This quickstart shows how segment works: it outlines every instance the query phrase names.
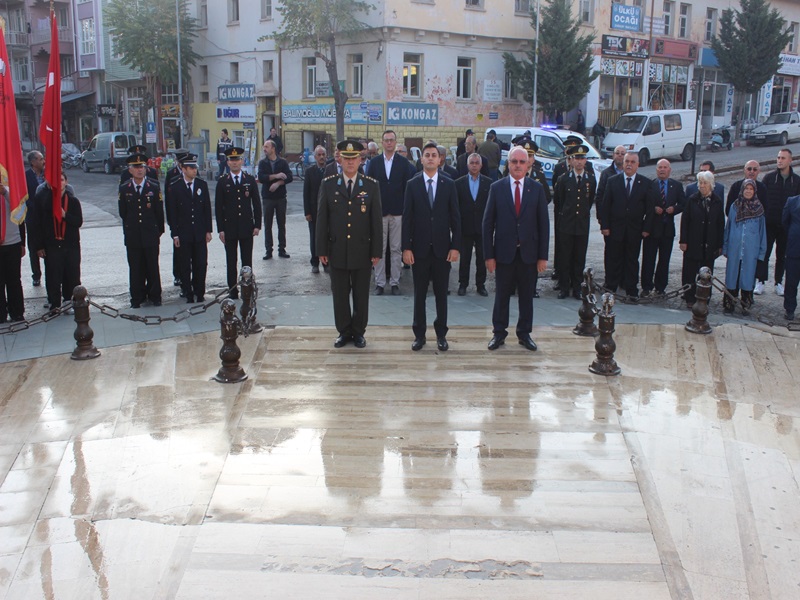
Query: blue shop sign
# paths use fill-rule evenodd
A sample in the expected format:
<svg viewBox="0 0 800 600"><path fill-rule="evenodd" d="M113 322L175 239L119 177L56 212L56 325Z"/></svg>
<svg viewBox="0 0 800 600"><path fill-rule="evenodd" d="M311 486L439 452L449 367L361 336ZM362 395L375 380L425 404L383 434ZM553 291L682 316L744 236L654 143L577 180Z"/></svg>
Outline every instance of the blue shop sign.
<svg viewBox="0 0 800 600"><path fill-rule="evenodd" d="M612 4L611 25L611 29L641 32L641 8L636 6L629 6L616 3Z"/></svg>
<svg viewBox="0 0 800 600"><path fill-rule="evenodd" d="M285 104L282 108L282 119L284 123L305 124L331 124L336 122L336 109L334 104L320 104ZM370 122L383 122L383 108L381 104L368 104L368 108L364 109L360 108L361 104L347 104L344 113L344 124L366 124Z"/></svg>
<svg viewBox="0 0 800 600"><path fill-rule="evenodd" d="M401 102L387 102L387 125L411 125L438 126L439 122L439 109L438 104L412 103Z"/></svg>
<svg viewBox="0 0 800 600"><path fill-rule="evenodd" d="M218 102L224 103L231 102L253 102L255 98L255 84L231 84L218 86Z"/></svg>

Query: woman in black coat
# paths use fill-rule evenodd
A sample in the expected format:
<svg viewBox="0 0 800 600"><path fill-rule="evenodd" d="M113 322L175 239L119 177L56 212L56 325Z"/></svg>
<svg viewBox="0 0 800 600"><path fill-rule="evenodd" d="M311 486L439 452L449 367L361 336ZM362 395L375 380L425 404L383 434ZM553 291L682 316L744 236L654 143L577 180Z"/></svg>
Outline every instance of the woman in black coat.
<svg viewBox="0 0 800 600"><path fill-rule="evenodd" d="M697 173L698 192L690 197L681 218L679 246L683 253L682 284L691 284L691 289L682 296L690 309L696 300L696 277L701 267L706 266L713 272L713 266L717 257L721 255L724 239L725 214L723 201L714 194L714 175L709 171Z"/></svg>
<svg viewBox="0 0 800 600"><path fill-rule="evenodd" d="M57 224L53 216L53 208L52 191L49 185L40 186L34 199L36 210L32 211L33 222L29 223L29 236L31 236L31 248L35 248L38 255L45 260L45 280L49 309L61 307L62 300L71 300L74 288L80 284L80 269L81 255L79 230L83 222L81 204L67 185L67 176L62 172L61 181L61 223Z"/></svg>

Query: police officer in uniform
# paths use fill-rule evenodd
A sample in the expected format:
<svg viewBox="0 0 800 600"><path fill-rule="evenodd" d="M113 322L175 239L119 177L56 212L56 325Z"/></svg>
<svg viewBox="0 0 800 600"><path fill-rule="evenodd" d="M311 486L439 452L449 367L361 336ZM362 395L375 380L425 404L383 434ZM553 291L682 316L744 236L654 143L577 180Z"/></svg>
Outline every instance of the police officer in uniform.
<svg viewBox="0 0 800 600"><path fill-rule="evenodd" d="M119 214L122 220L129 270L129 285L132 308L140 308L143 301L149 298L155 307L162 304L162 289L160 277L159 262L160 237L164 232L164 209L161 192L158 182L145 176L147 159L146 154L136 153L129 156L126 161L130 178L119 186L118 201Z"/></svg>
<svg viewBox="0 0 800 600"><path fill-rule="evenodd" d="M561 267L559 271L559 299L568 298L571 289L573 298L580 299L580 290L588 245L590 222L590 211L595 198L596 181L593 173L585 168L588 147L583 144L571 147L568 151L572 164L572 169L559 178L555 187L555 207L559 216L556 220L558 252L561 262Z"/></svg>
<svg viewBox="0 0 800 600"><path fill-rule="evenodd" d="M147 155L147 150L146 146L140 144L129 147L128 150L129 155ZM159 175L158 170L148 165L145 165L146 173L146 177L155 180L157 183L159 180ZM130 168L129 169L123 170L120 175L120 185L131 179L132 175Z"/></svg>
<svg viewBox="0 0 800 600"><path fill-rule="evenodd" d="M187 302L192 303L196 298L198 302L204 302L207 267L207 244L212 240L212 215L210 197L207 183L197 176L197 156L188 152L181 162L182 178L173 180L170 189L169 223L174 246L179 254L183 292Z"/></svg>
<svg viewBox="0 0 800 600"><path fill-rule="evenodd" d="M167 225L171 226L170 221L170 191L172 183L177 179L182 179L182 173L180 163L186 155L186 152L175 152L176 161L175 164L165 175L164 188L164 201ZM177 287L181 287L179 258L178 260L179 251L173 246L173 258L172 262L173 278L173 284ZM182 298L184 296L183 291L179 292Z"/></svg>
<svg viewBox="0 0 800 600"><path fill-rule="evenodd" d="M238 280L237 257L237 247L241 254L241 264L252 268L253 238L259 234L262 213L256 178L242 170L244 148L232 147L225 151L229 172L221 177L216 187L215 198L215 214L219 237L225 247L227 271L227 283L229 288L234 287ZM230 293L231 299L238 299L238 288L233 288Z"/></svg>
<svg viewBox="0 0 800 600"><path fill-rule="evenodd" d="M379 185L377 181L360 173L358 169L363 146L360 142L347 140L336 144L341 156L342 173L324 178L320 189L316 225L316 248L321 264L330 266L330 271L335 323L339 335L335 341L334 347L341 348L351 341L358 349L366 346L364 335L368 319L369 290L372 267L377 264L382 252L383 221ZM352 307L349 301L352 293Z"/></svg>

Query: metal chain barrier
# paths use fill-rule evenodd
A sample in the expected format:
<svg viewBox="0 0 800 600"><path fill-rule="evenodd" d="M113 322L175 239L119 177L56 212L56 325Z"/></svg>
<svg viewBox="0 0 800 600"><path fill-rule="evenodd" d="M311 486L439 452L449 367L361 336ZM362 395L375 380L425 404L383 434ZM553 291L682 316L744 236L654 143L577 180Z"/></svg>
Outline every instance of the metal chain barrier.
<svg viewBox="0 0 800 600"><path fill-rule="evenodd" d="M691 289L691 284L686 284L681 287L662 294L653 294L643 297L632 298L624 294L619 294L594 282L594 292L601 294L607 293L612 295L618 303L629 304L643 305L659 303L675 298L685 293Z"/></svg>
<svg viewBox="0 0 800 600"><path fill-rule="evenodd" d="M15 333L28 329L36 325L53 320L66 313L72 309L72 300L67 300L59 308L53 309L38 317L30 320L24 320L7 324L0 325L0 335Z"/></svg>
<svg viewBox="0 0 800 600"><path fill-rule="evenodd" d="M741 299L732 295L728 290L723 281L715 276L713 276L711 280L711 285L726 297L733 301L733 307L740 306L744 309ZM774 321L766 317L761 316L759 312L751 306L747 308L748 313L761 323L770 327L774 327L775 325Z"/></svg>

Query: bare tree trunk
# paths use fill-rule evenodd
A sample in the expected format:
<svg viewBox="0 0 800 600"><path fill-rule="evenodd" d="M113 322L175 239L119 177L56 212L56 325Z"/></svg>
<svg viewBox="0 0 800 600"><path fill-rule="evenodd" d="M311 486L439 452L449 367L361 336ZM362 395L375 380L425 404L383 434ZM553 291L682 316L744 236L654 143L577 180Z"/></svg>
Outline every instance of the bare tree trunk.
<svg viewBox="0 0 800 600"><path fill-rule="evenodd" d="M330 58L323 57L331 86L336 112L336 142L341 141L345 139L344 130L344 121L345 109L348 96L346 92L340 89L338 77L338 67L336 55L336 45L335 36L331 35L328 40Z"/></svg>

